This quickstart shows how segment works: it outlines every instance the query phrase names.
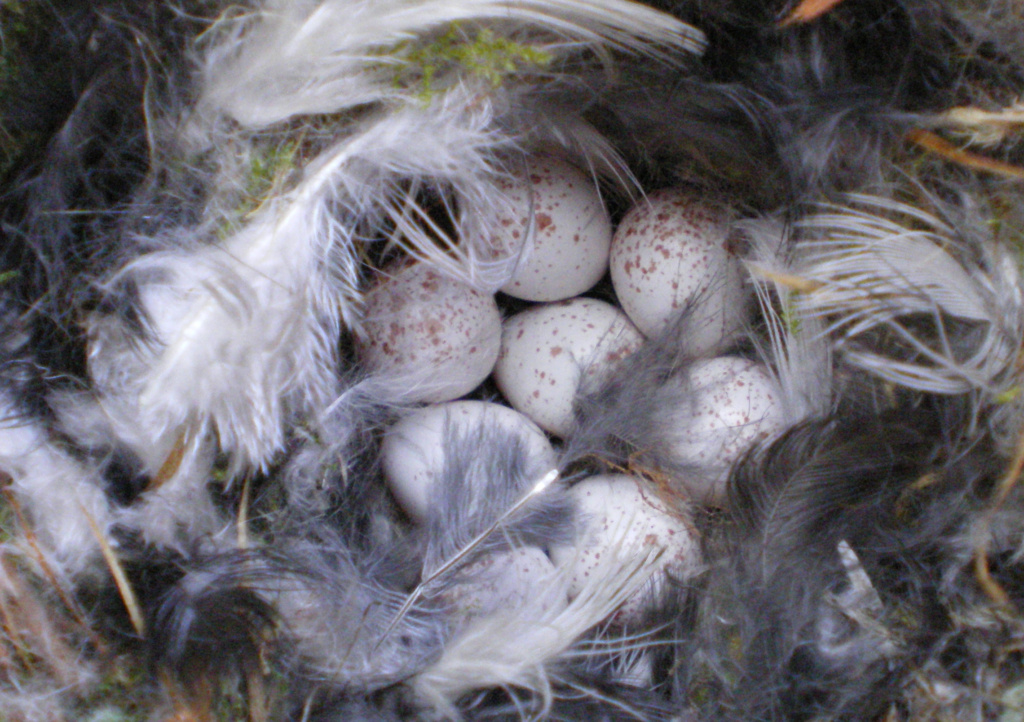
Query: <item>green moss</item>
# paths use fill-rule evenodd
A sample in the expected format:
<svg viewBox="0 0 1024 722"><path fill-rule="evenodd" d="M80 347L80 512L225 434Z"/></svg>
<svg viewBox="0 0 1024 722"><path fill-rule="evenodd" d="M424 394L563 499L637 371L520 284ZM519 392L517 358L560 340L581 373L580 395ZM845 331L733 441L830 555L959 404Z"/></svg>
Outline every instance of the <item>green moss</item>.
<svg viewBox="0 0 1024 722"><path fill-rule="evenodd" d="M286 176L294 169L298 147L298 140L288 140L275 145L257 149L252 155L244 192L245 199L254 208L264 201L274 188L283 182Z"/></svg>
<svg viewBox="0 0 1024 722"><path fill-rule="evenodd" d="M147 666L129 657L122 657L113 661L106 669L103 677L96 685L88 690L88 694L80 698L75 710L79 719L89 722L143 722L148 719L154 703L159 696L155 691L150 681Z"/></svg>
<svg viewBox="0 0 1024 722"><path fill-rule="evenodd" d="M799 314L794 308L791 302L783 302L781 309L781 321L788 333L792 336L799 336L802 330L802 320ZM799 295L795 291L794 296Z"/></svg>
<svg viewBox="0 0 1024 722"><path fill-rule="evenodd" d="M1004 404L1011 403L1019 398L1022 390L1020 386L1014 386L998 394L995 398L996 404Z"/></svg>
<svg viewBox="0 0 1024 722"><path fill-rule="evenodd" d="M17 520L13 510L9 504L2 498L0 498L0 543L7 543L15 539L18 531Z"/></svg>
<svg viewBox="0 0 1024 722"><path fill-rule="evenodd" d="M294 171L300 151L300 140L291 139L269 144L263 144L255 146L249 158L249 165L240 181L240 190L231 202L233 206L216 230L217 239L223 240L236 232L247 216L257 209L276 191L286 184L288 176Z"/></svg>
<svg viewBox="0 0 1024 722"><path fill-rule="evenodd" d="M544 50L499 36L487 28L480 28L471 33L457 23L453 23L449 30L435 40L424 45L406 44L397 48L393 54L404 62L395 78L396 85L407 87L419 85L419 96L426 101L436 92L435 83L439 77L456 68L482 79L497 88L508 76L528 68L542 69L552 62L552 55Z"/></svg>

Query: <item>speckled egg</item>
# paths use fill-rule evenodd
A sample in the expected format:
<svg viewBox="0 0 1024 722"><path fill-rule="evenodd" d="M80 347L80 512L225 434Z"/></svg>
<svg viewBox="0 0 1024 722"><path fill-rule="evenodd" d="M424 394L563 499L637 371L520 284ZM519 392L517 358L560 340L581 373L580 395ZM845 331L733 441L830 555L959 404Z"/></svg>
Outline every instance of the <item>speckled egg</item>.
<svg viewBox="0 0 1024 722"><path fill-rule="evenodd" d="M726 480L731 466L756 443L780 433L785 427L785 418L781 401L781 391L776 381L762 364L740 357L724 356L695 363L688 372L693 394L693 403L666 421L673 456L679 464L695 466L700 471L682 481L693 499L706 504L719 505L724 501Z"/></svg>
<svg viewBox="0 0 1024 722"><path fill-rule="evenodd" d="M610 272L613 285L623 310L646 336L659 334L686 309L691 309L684 339L688 351L701 355L723 349L744 321L744 297L739 265L727 248L728 223L722 211L681 190L667 189L653 193L629 211L616 230L610 252Z"/></svg>
<svg viewBox="0 0 1024 722"><path fill-rule="evenodd" d="M398 502L414 521L423 522L428 515L433 487L443 471L447 453L451 451L454 439L460 439L462 452L473 452L482 444L509 447L514 443L520 451L523 470L527 477L539 479L556 466L555 452L544 433L524 415L500 404L471 400L464 400L430 406L416 410L390 427L384 436L381 452L382 468L389 487Z"/></svg>
<svg viewBox="0 0 1024 722"><path fill-rule="evenodd" d="M583 293L595 285L606 272L612 233L611 223L594 180L566 162L552 157L538 157L531 160L528 171L523 177L498 183L512 206L498 218L500 237L495 245L521 250L512 278L500 289L513 297L533 301L552 301L565 299Z"/></svg>
<svg viewBox="0 0 1024 722"><path fill-rule="evenodd" d="M617 363L637 349L644 338L623 313L609 303L587 298L578 298L531 308L506 320L502 333L501 349L494 373L495 381L509 403L544 429L561 437L568 435L573 423L573 403L579 393L595 387Z"/></svg>
<svg viewBox="0 0 1024 722"><path fill-rule="evenodd" d="M646 585L624 603L616 615L615 620L625 624L639 620L646 605L655 601L668 576L677 581L688 579L701 570L702 563L697 532L686 510L669 509L636 477L615 474L590 477L572 487L569 492L578 510L581 528L574 545L556 545L550 552L555 566L571 574L569 589L570 598L575 598L588 583L598 582L608 568L617 568L653 553L662 553L655 565L653 575Z"/></svg>
<svg viewBox="0 0 1024 722"><path fill-rule="evenodd" d="M366 296L365 319L358 347L360 358L369 370L394 378L396 389L401 389L402 400L436 402L451 400L470 392L484 380L492 370L500 347L501 321L500 312L492 295L480 292L423 264L404 264L387 270Z"/></svg>
<svg viewBox="0 0 1024 722"><path fill-rule="evenodd" d="M554 582L557 573L554 565L545 553L537 547L528 546L490 553L475 561L459 572L459 576L463 581L444 592L444 600L459 608L465 615L482 616L496 612L527 611L537 616L556 613L568 605L565 587Z"/></svg>

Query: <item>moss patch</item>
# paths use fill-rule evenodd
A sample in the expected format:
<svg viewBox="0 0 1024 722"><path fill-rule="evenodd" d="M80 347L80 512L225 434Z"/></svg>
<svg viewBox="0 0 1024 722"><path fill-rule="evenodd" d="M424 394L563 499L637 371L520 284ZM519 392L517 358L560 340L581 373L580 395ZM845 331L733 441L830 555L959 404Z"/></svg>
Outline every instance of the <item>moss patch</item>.
<svg viewBox="0 0 1024 722"><path fill-rule="evenodd" d="M539 70L549 66L553 59L551 53L534 46L517 42L498 35L489 28L468 29L454 22L448 31L425 45L400 45L393 54L404 62L395 79L396 85L404 87L419 87L419 97L428 101L437 91L438 80L452 70L457 69L483 80L495 87L500 86L508 76L529 69Z"/></svg>

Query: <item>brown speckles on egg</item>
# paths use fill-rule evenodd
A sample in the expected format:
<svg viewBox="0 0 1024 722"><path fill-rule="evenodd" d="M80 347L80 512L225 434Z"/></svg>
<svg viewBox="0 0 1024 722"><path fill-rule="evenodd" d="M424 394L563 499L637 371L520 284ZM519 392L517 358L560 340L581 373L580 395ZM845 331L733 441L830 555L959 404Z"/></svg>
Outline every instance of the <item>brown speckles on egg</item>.
<svg viewBox="0 0 1024 722"><path fill-rule="evenodd" d="M600 475L586 479L570 489L585 525L576 544L556 545L551 551L551 557L557 567L570 574L570 598L577 596L591 583L600 583L626 564L644 558L650 559L653 574L647 588L640 590L627 600L613 618L616 623L634 623L643 613L645 604L657 598L657 592L669 577L677 582L692 578L703 567L697 534L685 508L671 512L645 489L643 480L623 475ZM660 556L651 555L657 551L664 551Z"/></svg>
<svg viewBox="0 0 1024 722"><path fill-rule="evenodd" d="M694 403L686 409L680 409L675 418L666 420L666 432L672 440L672 456L682 465L692 465L703 470L700 479L688 480L688 489L695 498L711 505L723 502L725 483L729 467L757 441L780 432L785 427L778 386L765 367L747 359L731 356L724 356L695 363L690 369L689 374Z"/></svg>
<svg viewBox="0 0 1024 722"><path fill-rule="evenodd" d="M495 382L512 406L552 433L561 436L566 435L572 426L572 403L585 378L590 383L598 382L614 363L640 346L643 337L620 311L605 302L578 297L569 301L538 306L513 316L504 323L501 357L495 368Z"/></svg>
<svg viewBox="0 0 1024 722"><path fill-rule="evenodd" d="M690 335L686 340L692 353L706 353L724 345L726 339L742 325L744 305L740 269L734 258L724 250L728 228L724 216L713 207L679 190L667 189L651 194L627 213L615 234L610 254L611 279L623 309L646 336L658 334L685 309L691 309Z"/></svg>
<svg viewBox="0 0 1024 722"><path fill-rule="evenodd" d="M488 375L497 358L500 345L500 315L493 297L475 290L422 264L406 264L390 270L366 295L366 319L363 329L366 340L360 344L360 358L370 370L404 379L416 401L445 401L468 393Z"/></svg>
<svg viewBox="0 0 1024 722"><path fill-rule="evenodd" d="M611 239L611 224L594 182L576 168L556 158L541 156L531 160L530 172L518 181L498 183L511 204L510 217L498 217L496 226L501 237L492 245L522 249L512 278L502 290L515 297L533 301L553 301L574 296L591 288L605 273Z"/></svg>

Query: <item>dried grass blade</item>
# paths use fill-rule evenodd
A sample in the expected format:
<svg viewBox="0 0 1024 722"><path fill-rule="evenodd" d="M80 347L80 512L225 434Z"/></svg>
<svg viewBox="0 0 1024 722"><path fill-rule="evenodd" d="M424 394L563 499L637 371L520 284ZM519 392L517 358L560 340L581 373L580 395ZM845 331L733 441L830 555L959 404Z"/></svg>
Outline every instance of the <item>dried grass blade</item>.
<svg viewBox="0 0 1024 722"><path fill-rule="evenodd" d="M79 505L81 512L85 517L99 545L105 561L113 577L119 593L128 613L134 629L139 637L145 637L145 622L136 597L122 565L93 517L83 506Z"/></svg>
<svg viewBox="0 0 1024 722"><path fill-rule="evenodd" d="M907 135L907 139L913 143L950 161L972 169L984 171L1010 178L1024 181L1024 168L963 150L933 132L919 129L913 129Z"/></svg>
<svg viewBox="0 0 1024 722"><path fill-rule="evenodd" d="M822 16L841 3L844 0L802 0L780 23L780 27L787 27L792 25L808 23Z"/></svg>

